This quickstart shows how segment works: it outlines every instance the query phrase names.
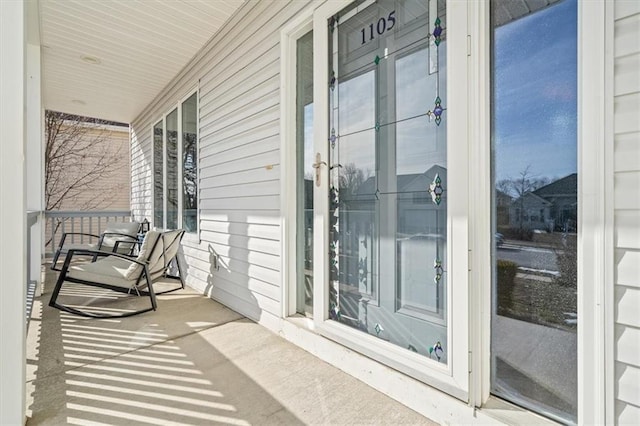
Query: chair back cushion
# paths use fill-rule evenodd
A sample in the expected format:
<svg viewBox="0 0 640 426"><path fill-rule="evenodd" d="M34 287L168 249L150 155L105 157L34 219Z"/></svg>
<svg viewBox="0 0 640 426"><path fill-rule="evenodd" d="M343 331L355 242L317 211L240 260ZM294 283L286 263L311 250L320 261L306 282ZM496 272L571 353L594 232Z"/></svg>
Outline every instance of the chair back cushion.
<svg viewBox="0 0 640 426"><path fill-rule="evenodd" d="M138 256L137 260L141 262L146 262L151 281L155 280L163 275L171 260L177 255L184 230L175 230L166 232L152 231L147 232ZM137 279L140 275L142 270L140 265L134 264L128 268L126 275L128 279Z"/></svg>
<svg viewBox="0 0 640 426"><path fill-rule="evenodd" d="M111 222L107 223L104 233L106 234L102 241L101 249L105 249L109 250L114 247L117 241L128 241L135 242L140 228L140 223L134 221L132 222ZM128 252L132 245L122 243L119 245L122 251ZM125 238L120 235L107 235L111 233L123 234L132 237L131 240Z"/></svg>
<svg viewBox="0 0 640 426"><path fill-rule="evenodd" d="M185 231L181 229L177 230L169 231L163 233L164 252L165 258L165 263L168 267L169 262L176 256L180 247L180 243Z"/></svg>
<svg viewBox="0 0 640 426"><path fill-rule="evenodd" d="M161 232L155 231L150 231L145 234L145 237L136 260L147 264L149 272L155 271L159 268L163 270L161 266L164 252L162 243ZM137 279L142 272L142 267L137 264L131 264L125 274L128 279Z"/></svg>

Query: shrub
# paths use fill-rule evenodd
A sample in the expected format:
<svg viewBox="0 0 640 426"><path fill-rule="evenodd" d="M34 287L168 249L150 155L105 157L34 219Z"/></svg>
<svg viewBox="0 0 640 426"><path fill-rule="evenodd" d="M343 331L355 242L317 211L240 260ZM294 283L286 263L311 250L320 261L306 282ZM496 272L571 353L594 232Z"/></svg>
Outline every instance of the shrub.
<svg viewBox="0 0 640 426"><path fill-rule="evenodd" d="M518 240L525 241L532 241L534 233L531 229L521 228L515 228L508 226L498 226L497 231L503 234L505 238Z"/></svg>
<svg viewBox="0 0 640 426"><path fill-rule="evenodd" d="M566 238L564 243L561 248L555 250L557 267L560 273L554 280L555 283L564 287L575 289L577 288L577 245L575 237L571 238Z"/></svg>
<svg viewBox="0 0 640 426"><path fill-rule="evenodd" d="M502 260L497 260L497 280L498 302L498 312L500 313L503 311L512 309L513 303L513 292L518 265L512 261Z"/></svg>

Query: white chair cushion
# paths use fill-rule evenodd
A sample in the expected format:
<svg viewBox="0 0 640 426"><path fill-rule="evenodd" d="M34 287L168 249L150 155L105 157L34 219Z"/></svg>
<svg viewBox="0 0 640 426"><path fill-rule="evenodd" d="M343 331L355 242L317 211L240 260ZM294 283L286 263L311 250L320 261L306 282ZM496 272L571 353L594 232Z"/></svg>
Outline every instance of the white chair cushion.
<svg viewBox="0 0 640 426"><path fill-rule="evenodd" d="M155 275L159 272L157 271L164 272L163 261L163 254L164 250L161 237L161 233L157 231L150 231L145 234L145 237L143 243L140 249L139 254L136 260L143 263L147 263L149 272L153 281ZM142 272L142 267L137 264L131 264L126 272L126 277L129 279L137 279Z"/></svg>
<svg viewBox="0 0 640 426"><path fill-rule="evenodd" d="M92 282L96 282L126 288L131 288L141 276L143 268L141 265L113 256L101 258L95 262L71 266L68 271L67 277ZM170 259L177 253L179 246L178 234L183 231L179 230L162 233L157 231L147 232L136 261L146 263L152 281L164 274L167 266L166 259ZM169 246L172 256L168 257L165 251L165 241ZM143 286L147 283L143 279L139 284Z"/></svg>
<svg viewBox="0 0 640 426"><path fill-rule="evenodd" d="M97 243L69 244L65 243L63 247L60 249L61 253L67 253L68 251L73 249L78 250L97 250Z"/></svg>
<svg viewBox="0 0 640 426"><path fill-rule="evenodd" d="M132 237L132 242L135 242L140 225L138 222L111 222L106 225L104 233L115 233L127 235ZM117 235L105 235L102 242L101 250L106 251L111 251L117 241L127 241L124 237ZM132 247L130 244L124 244L120 243L118 252L124 253L128 253Z"/></svg>
<svg viewBox="0 0 640 426"><path fill-rule="evenodd" d="M96 282L126 288L130 288L135 283L135 279L129 279L126 274L128 269L132 263L124 259L112 256L109 256L92 263L87 263L71 266L68 271L67 277L92 282Z"/></svg>
<svg viewBox="0 0 640 426"><path fill-rule="evenodd" d="M111 222L107 223L104 232L107 233L111 232L129 235L136 238L140 226L139 222L133 222Z"/></svg>

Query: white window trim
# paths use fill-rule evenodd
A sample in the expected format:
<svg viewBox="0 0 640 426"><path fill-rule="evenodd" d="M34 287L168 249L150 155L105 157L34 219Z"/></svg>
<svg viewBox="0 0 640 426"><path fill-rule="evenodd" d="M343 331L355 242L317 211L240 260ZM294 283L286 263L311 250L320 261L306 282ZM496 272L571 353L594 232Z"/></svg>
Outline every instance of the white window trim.
<svg viewBox="0 0 640 426"><path fill-rule="evenodd" d="M281 209L281 247L282 295L281 309L283 318L296 314L297 288L297 226L296 222L297 212L296 186L297 172L296 152L297 148L296 133L296 116L297 46L297 40L313 29L313 8L307 8L281 30L280 43L281 48L280 99L281 110L280 121L281 144L280 149L281 174L280 179Z"/></svg>
<svg viewBox="0 0 640 426"><path fill-rule="evenodd" d="M167 223L167 202L168 202L166 181L167 179L167 158L166 151L167 147L166 128L166 117L175 110L177 111L177 160L178 190L177 199L178 207L177 222L178 228L182 228L183 222L183 161L182 163L183 149L182 118L182 106L185 101L195 94L197 99L196 122L197 133L196 146L197 158L196 165L197 169L196 174L196 180L198 184L197 191L198 195L197 209L196 232L185 232L185 240L200 243L200 194L201 190L200 179L200 95L199 84L186 91L188 93L169 107L166 112L162 114L161 118L152 121L151 129L152 173L152 180L151 184L152 192L151 200L152 208L152 218L155 218L155 182L154 127L161 122L163 131L162 138L163 175L162 179L163 219L163 223L159 224L153 223L153 226L159 229L166 229Z"/></svg>
<svg viewBox="0 0 640 426"><path fill-rule="evenodd" d="M613 163L613 7L613 2L578 2L578 154L579 198L578 282L578 423L592 423L611 424L615 423L614 377L614 267L613 208L614 204Z"/></svg>

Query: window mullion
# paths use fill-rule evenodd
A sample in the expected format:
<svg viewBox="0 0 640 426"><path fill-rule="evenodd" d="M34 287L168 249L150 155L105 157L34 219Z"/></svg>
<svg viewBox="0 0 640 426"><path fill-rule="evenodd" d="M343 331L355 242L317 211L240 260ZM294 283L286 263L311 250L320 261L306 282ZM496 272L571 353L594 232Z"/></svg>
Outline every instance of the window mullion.
<svg viewBox="0 0 640 426"><path fill-rule="evenodd" d="M177 159L176 157L177 165L177 201L178 205L177 214L177 228L183 228L183 193L184 189L183 186L184 182L183 171L184 164L183 163L183 120L182 113L183 115L182 103L179 103L178 107L177 130Z"/></svg>

